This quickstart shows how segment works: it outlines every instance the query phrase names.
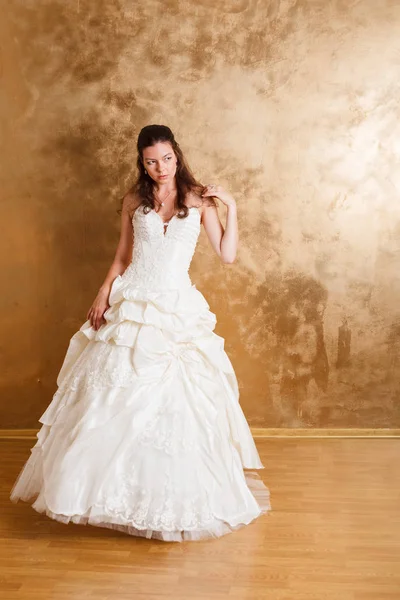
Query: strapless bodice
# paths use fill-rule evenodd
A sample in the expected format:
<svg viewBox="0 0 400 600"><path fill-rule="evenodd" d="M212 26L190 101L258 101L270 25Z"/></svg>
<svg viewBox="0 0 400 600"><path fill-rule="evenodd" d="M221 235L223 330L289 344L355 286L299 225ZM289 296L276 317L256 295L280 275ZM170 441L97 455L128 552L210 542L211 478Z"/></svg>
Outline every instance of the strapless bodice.
<svg viewBox="0 0 400 600"><path fill-rule="evenodd" d="M200 231L200 210L196 207L190 207L188 216L184 219L174 215L165 230L163 219L153 210L145 213L141 205L136 210L132 218L134 243L132 261L122 276L134 285L153 290L172 289L186 287L190 287L192 283L188 272L194 254Z"/></svg>

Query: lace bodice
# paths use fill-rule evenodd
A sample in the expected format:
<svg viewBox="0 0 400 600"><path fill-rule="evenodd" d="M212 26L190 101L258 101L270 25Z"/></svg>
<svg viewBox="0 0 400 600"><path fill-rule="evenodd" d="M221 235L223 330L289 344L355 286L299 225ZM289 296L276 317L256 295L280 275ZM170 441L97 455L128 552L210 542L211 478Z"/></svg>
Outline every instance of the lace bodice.
<svg viewBox="0 0 400 600"><path fill-rule="evenodd" d="M161 217L154 210L144 213L143 206L139 206L132 217L134 242L132 261L124 273L122 278L128 278L133 285L155 290L188 287L192 285L188 271L195 251L200 231L200 210L196 207L189 207L189 213L186 219L174 215L166 228Z"/></svg>

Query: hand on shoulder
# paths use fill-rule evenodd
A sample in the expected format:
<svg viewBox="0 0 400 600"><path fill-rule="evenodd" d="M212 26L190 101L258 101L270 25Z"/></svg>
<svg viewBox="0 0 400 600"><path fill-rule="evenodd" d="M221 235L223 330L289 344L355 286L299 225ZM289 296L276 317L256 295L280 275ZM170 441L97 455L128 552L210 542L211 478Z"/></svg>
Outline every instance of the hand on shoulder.
<svg viewBox="0 0 400 600"><path fill-rule="evenodd" d="M226 190L222 186L213 184L210 184L205 186L201 195L204 198L210 197L219 199L227 206L236 206L236 203L232 195Z"/></svg>

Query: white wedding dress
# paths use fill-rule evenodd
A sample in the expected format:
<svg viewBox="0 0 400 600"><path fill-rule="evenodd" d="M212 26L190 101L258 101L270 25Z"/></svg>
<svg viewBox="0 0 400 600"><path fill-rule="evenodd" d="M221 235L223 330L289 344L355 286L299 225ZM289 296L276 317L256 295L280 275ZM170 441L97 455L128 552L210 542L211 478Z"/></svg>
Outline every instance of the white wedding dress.
<svg viewBox="0 0 400 600"><path fill-rule="evenodd" d="M247 524L270 509L269 491L255 470L263 467L239 402L238 384L232 365L224 349L224 339L213 332L217 320L204 297L191 281L188 271L200 233L200 210L191 206L187 218L172 217L165 231L162 219L153 209L146 214L141 205L133 216L134 246L132 261L124 273L116 277L112 285L104 324L96 331L87 320L72 337L57 379L58 388L50 404L39 420L42 425L30 454L11 491L11 501L35 499L33 509L63 523L89 524L120 530L128 534L170 541L194 540L221 536Z"/></svg>

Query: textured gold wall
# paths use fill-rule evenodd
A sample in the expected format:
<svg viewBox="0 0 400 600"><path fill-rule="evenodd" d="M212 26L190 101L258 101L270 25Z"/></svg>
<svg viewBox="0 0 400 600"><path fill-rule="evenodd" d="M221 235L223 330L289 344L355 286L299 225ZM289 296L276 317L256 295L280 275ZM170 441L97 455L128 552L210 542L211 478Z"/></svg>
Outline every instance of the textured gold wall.
<svg viewBox="0 0 400 600"><path fill-rule="evenodd" d="M219 318L216 332L223 336L240 382L242 407L253 426L400 427L400 133L399 129L400 45L400 2L385 0L218 0L138 0L3 0L1 8L0 171L2 215L6 229L1 238L2 284L1 339L1 427L34 427L55 390L55 379L71 336L80 326L114 255L119 232L118 198L131 181L137 133L144 124L161 123L171 126L197 176L205 183L214 182L227 186L238 202L241 239L237 263L221 266L202 233L190 275Z"/></svg>

